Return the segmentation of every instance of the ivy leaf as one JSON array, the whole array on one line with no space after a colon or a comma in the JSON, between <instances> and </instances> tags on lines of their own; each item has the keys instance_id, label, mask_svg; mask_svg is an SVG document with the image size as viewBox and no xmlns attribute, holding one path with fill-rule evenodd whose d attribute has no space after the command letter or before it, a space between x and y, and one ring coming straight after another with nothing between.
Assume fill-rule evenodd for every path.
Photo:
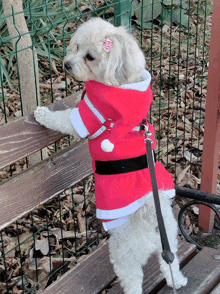
<instances>
[{"instance_id":1,"label":"ivy leaf","mask_svg":"<svg viewBox=\"0 0 220 294\"><path fill-rule=\"evenodd\" d=\"M143 20L145 22L147 22L157 18L160 14L162 10L162 6L161 2L156 2L153 0L143 0ZM136 7L135 16L139 19L141 19L142 17L142 2L140 2Z\"/></svg>"},{"instance_id":2,"label":"ivy leaf","mask_svg":"<svg viewBox=\"0 0 220 294\"><path fill-rule=\"evenodd\" d=\"M185 27L188 27L188 16L183 9L179 8L178 8L174 10L173 11L173 21L174 23L178 23Z\"/></svg>"},{"instance_id":3,"label":"ivy leaf","mask_svg":"<svg viewBox=\"0 0 220 294\"><path fill-rule=\"evenodd\" d=\"M179 8L176 9L171 11L170 9L164 9L163 11L163 15L160 16L160 20L163 21L161 20L171 23L175 23L180 24L181 21L181 25L185 27L188 27L188 16L183 9Z\"/></svg>"},{"instance_id":4,"label":"ivy leaf","mask_svg":"<svg viewBox=\"0 0 220 294\"><path fill-rule=\"evenodd\" d=\"M164 0L161 2L165 5L170 5L168 6L175 4L175 5L179 5L181 0Z\"/></svg>"},{"instance_id":5,"label":"ivy leaf","mask_svg":"<svg viewBox=\"0 0 220 294\"><path fill-rule=\"evenodd\" d=\"M143 22L143 28L146 29L154 29L154 24L151 22ZM135 20L136 24L139 24L137 25L141 26L141 20L137 19L139 20Z\"/></svg>"}]
</instances>

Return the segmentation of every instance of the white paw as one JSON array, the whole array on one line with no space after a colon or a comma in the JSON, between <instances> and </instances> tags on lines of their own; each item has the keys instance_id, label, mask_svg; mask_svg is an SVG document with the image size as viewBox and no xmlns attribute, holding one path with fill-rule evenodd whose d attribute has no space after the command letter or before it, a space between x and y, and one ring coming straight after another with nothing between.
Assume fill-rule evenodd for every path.
<instances>
[{"instance_id":1,"label":"white paw","mask_svg":"<svg viewBox=\"0 0 220 294\"><path fill-rule=\"evenodd\" d=\"M39 106L35 109L34 114L34 116L36 120L36 121L42 125L44 125L47 119L48 119L48 115L50 112L50 110L46 107L39 107Z\"/></svg>"},{"instance_id":2,"label":"white paw","mask_svg":"<svg viewBox=\"0 0 220 294\"><path fill-rule=\"evenodd\" d=\"M181 274L182 275L174 276L174 279L175 289L178 289L184 286L186 286L186 285L188 281L188 279L186 278ZM173 287L172 281L168 281L170 282L167 281L167 284L168 286Z\"/></svg>"}]
</instances>

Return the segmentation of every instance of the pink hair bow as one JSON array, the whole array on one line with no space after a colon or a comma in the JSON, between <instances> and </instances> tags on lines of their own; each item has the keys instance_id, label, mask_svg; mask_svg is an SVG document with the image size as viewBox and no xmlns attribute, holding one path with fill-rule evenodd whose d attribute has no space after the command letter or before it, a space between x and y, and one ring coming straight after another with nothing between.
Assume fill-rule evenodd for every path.
<instances>
[{"instance_id":1,"label":"pink hair bow","mask_svg":"<svg viewBox=\"0 0 220 294\"><path fill-rule=\"evenodd\" d=\"M104 39L105 45L104 43L103 48L106 52L110 52L111 50L112 43L113 45L114 43L115 42L109 39Z\"/></svg>"}]
</instances>

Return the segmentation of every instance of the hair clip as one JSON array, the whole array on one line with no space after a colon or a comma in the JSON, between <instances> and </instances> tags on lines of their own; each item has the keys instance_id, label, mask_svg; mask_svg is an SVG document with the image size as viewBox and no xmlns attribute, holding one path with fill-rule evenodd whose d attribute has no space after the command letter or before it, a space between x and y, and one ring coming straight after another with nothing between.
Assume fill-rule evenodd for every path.
<instances>
[{"instance_id":1,"label":"hair clip","mask_svg":"<svg viewBox=\"0 0 220 294\"><path fill-rule=\"evenodd\" d=\"M106 52L110 52L111 50L112 43L113 45L114 43L115 42L109 39L104 39L105 45L104 43L103 48Z\"/></svg>"}]
</instances>

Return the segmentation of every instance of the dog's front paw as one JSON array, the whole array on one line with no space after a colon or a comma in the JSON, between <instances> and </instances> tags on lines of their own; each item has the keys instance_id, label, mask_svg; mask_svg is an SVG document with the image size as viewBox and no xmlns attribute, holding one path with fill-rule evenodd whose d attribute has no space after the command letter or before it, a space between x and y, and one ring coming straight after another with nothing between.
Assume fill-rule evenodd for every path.
<instances>
[{"instance_id":1,"label":"dog's front paw","mask_svg":"<svg viewBox=\"0 0 220 294\"><path fill-rule=\"evenodd\" d=\"M37 122L42 125L45 125L46 120L48 119L48 114L49 116L50 110L46 107L39 107L39 106L35 109L34 114L34 116Z\"/></svg>"}]
</instances>

